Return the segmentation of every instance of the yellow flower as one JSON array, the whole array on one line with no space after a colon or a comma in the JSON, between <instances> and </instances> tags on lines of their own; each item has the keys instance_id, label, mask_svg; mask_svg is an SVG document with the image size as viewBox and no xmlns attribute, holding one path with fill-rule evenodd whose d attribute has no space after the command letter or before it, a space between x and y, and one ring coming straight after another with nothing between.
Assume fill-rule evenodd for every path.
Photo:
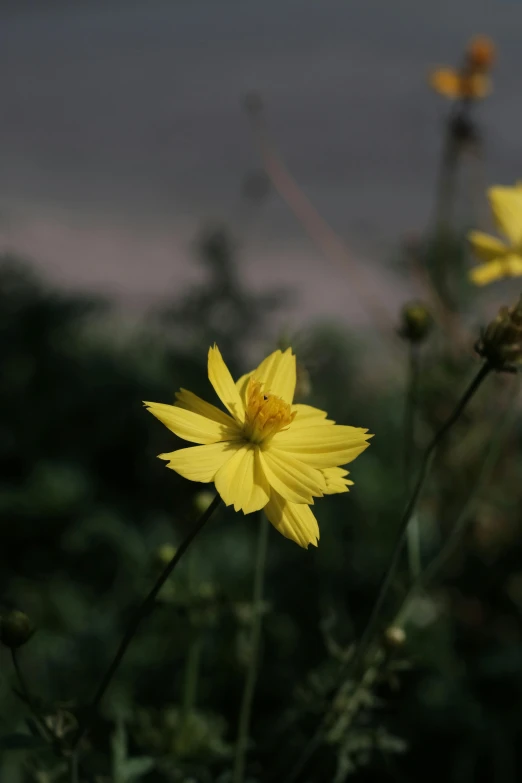
<instances>
[{"instance_id":1,"label":"yellow flower","mask_svg":"<svg viewBox=\"0 0 522 783\"><path fill-rule=\"evenodd\" d=\"M350 462L367 448L370 436L365 429L336 425L323 411L304 404L293 404L296 381L296 360L290 349L275 351L262 362L257 369L243 376L235 383L216 345L208 353L208 377L228 414L183 388L176 395L176 405L144 402L149 411L179 437L198 445L158 456L168 461L167 466L190 480L214 484L224 503L246 514L262 509L277 530L303 547L317 543L319 536L318 524L310 508L315 497L347 491L352 482L346 478L348 472L340 467Z\"/></svg>"},{"instance_id":2,"label":"yellow flower","mask_svg":"<svg viewBox=\"0 0 522 783\"><path fill-rule=\"evenodd\" d=\"M522 275L522 183L518 183L513 187L493 187L488 190L488 196L498 230L508 239L507 243L497 238L478 231L471 231L468 236L475 254L483 263L473 268L469 273L470 279L477 285L482 286L506 277L517 277Z\"/></svg>"},{"instance_id":3,"label":"yellow flower","mask_svg":"<svg viewBox=\"0 0 522 783\"><path fill-rule=\"evenodd\" d=\"M475 70L468 73L459 71L452 68L440 68L435 70L430 74L429 83L434 90L445 97L452 99L480 99L485 97L491 93L491 81L487 75L481 71Z\"/></svg>"},{"instance_id":4,"label":"yellow flower","mask_svg":"<svg viewBox=\"0 0 522 783\"><path fill-rule=\"evenodd\" d=\"M445 97L452 99L480 99L486 97L491 91L491 80L487 74L493 63L495 55L495 47L491 40L484 36L477 36L469 42L466 52L465 60L462 68L458 69L447 67L438 68L431 72L429 79L429 83L434 90Z\"/></svg>"}]
</instances>

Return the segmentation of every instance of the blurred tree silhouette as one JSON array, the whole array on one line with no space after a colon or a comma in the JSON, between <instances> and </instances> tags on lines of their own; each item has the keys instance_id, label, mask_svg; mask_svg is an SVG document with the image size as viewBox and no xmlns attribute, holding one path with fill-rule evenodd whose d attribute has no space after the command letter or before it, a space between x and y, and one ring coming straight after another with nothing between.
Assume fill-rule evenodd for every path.
<instances>
[{"instance_id":1,"label":"blurred tree silhouette","mask_svg":"<svg viewBox=\"0 0 522 783\"><path fill-rule=\"evenodd\" d=\"M185 293L182 299L162 311L159 315L160 324L166 328L168 334L173 336L182 350L188 353L201 350L201 346L217 343L231 365L236 371L244 360L244 350L247 345L267 332L266 323L269 316L288 302L289 293L276 288L259 294L251 292L242 283L237 264L237 250L231 233L223 226L216 226L203 231L197 242L197 253L205 272L204 282Z\"/></svg>"}]
</instances>

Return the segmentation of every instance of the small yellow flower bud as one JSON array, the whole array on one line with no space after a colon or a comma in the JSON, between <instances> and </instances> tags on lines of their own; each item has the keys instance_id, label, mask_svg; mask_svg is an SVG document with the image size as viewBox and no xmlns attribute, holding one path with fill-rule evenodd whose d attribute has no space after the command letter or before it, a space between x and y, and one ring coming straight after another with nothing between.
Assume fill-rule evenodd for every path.
<instances>
[{"instance_id":1,"label":"small yellow flower bud","mask_svg":"<svg viewBox=\"0 0 522 783\"><path fill-rule=\"evenodd\" d=\"M432 326L432 319L431 315L425 306L421 303L412 302L405 305L402 310L401 317L401 325L399 333L404 339L414 343L421 342L427 337Z\"/></svg>"},{"instance_id":2,"label":"small yellow flower bud","mask_svg":"<svg viewBox=\"0 0 522 783\"><path fill-rule=\"evenodd\" d=\"M390 650L395 650L403 647L406 641L406 636L405 632L401 627L395 626L389 626L384 633L384 645Z\"/></svg>"},{"instance_id":3,"label":"small yellow flower bud","mask_svg":"<svg viewBox=\"0 0 522 783\"><path fill-rule=\"evenodd\" d=\"M214 500L214 493L207 491L202 491L197 493L194 499L194 508L198 514L203 514L208 508Z\"/></svg>"},{"instance_id":4,"label":"small yellow flower bud","mask_svg":"<svg viewBox=\"0 0 522 783\"><path fill-rule=\"evenodd\" d=\"M7 647L11 649L15 649L23 645L30 639L34 632L34 627L26 614L17 610L13 610L3 615L0 619L0 641Z\"/></svg>"},{"instance_id":5,"label":"small yellow flower bud","mask_svg":"<svg viewBox=\"0 0 522 783\"><path fill-rule=\"evenodd\" d=\"M497 316L485 329L475 347L478 354L488 361L493 368L498 371L515 372L522 363L522 296L517 304L509 308L504 306L500 310Z\"/></svg>"}]
</instances>

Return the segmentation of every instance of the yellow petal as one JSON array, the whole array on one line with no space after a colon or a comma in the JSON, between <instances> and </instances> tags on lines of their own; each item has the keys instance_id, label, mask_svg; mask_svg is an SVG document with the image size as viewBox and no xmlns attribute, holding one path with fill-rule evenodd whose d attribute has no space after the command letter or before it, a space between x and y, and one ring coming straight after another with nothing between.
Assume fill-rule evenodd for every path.
<instances>
[{"instance_id":1,"label":"yellow petal","mask_svg":"<svg viewBox=\"0 0 522 783\"><path fill-rule=\"evenodd\" d=\"M245 416L245 408L237 388L217 346L209 348L208 361L208 377L218 396L237 422L243 423Z\"/></svg>"},{"instance_id":2,"label":"yellow petal","mask_svg":"<svg viewBox=\"0 0 522 783\"><path fill-rule=\"evenodd\" d=\"M467 235L474 253L482 262L489 262L506 254L509 250L502 241L485 233L477 231L472 231Z\"/></svg>"},{"instance_id":3,"label":"yellow petal","mask_svg":"<svg viewBox=\"0 0 522 783\"><path fill-rule=\"evenodd\" d=\"M282 535L294 541L303 548L308 548L309 543L316 546L319 539L319 529L316 518L308 505L290 503L275 492L272 492L270 499L264 510L270 522Z\"/></svg>"},{"instance_id":4,"label":"yellow petal","mask_svg":"<svg viewBox=\"0 0 522 783\"><path fill-rule=\"evenodd\" d=\"M492 82L489 76L484 73L477 73L479 72L473 74L465 80L464 85L463 93L465 93L467 97L476 98L484 98L491 94L492 90Z\"/></svg>"},{"instance_id":5,"label":"yellow petal","mask_svg":"<svg viewBox=\"0 0 522 783\"><path fill-rule=\"evenodd\" d=\"M241 438L241 433L235 422L230 418L230 424L225 425L188 410L174 406L160 403L144 402L147 409L169 429L182 439L201 444L208 444L226 440L236 440Z\"/></svg>"},{"instance_id":6,"label":"yellow petal","mask_svg":"<svg viewBox=\"0 0 522 783\"><path fill-rule=\"evenodd\" d=\"M287 500L293 503L313 503L313 497L322 495L326 489L326 481L321 472L303 463L293 455L282 452L270 445L267 449L260 451L260 457L264 472L272 488Z\"/></svg>"},{"instance_id":7,"label":"yellow petal","mask_svg":"<svg viewBox=\"0 0 522 783\"><path fill-rule=\"evenodd\" d=\"M236 388L237 388L244 405L246 405L246 391L250 377L251 377L252 373L247 373L240 377L238 381L236 381Z\"/></svg>"},{"instance_id":8,"label":"yellow petal","mask_svg":"<svg viewBox=\"0 0 522 783\"><path fill-rule=\"evenodd\" d=\"M495 281L503 279L507 277L515 277L522 276L522 257L512 254L494 261L475 267L469 271L469 276L473 283L479 286L483 286Z\"/></svg>"},{"instance_id":9,"label":"yellow petal","mask_svg":"<svg viewBox=\"0 0 522 783\"><path fill-rule=\"evenodd\" d=\"M272 439L272 445L286 454L294 456L302 462L314 467L322 469L347 464L353 460L368 447L367 440L372 437L365 429L339 425L326 426L322 425L295 430L292 424L287 430L279 433Z\"/></svg>"},{"instance_id":10,"label":"yellow petal","mask_svg":"<svg viewBox=\"0 0 522 783\"><path fill-rule=\"evenodd\" d=\"M233 455L218 471L215 477L216 489L227 506L232 505L236 511L242 511L247 514L263 508L269 500L270 492L270 487L263 470L259 456L259 448L253 444L243 444Z\"/></svg>"},{"instance_id":11,"label":"yellow petal","mask_svg":"<svg viewBox=\"0 0 522 783\"><path fill-rule=\"evenodd\" d=\"M495 220L500 231L506 235L513 245L519 245L522 241L522 190L517 187L503 187L497 186L488 189L488 195Z\"/></svg>"},{"instance_id":12,"label":"yellow petal","mask_svg":"<svg viewBox=\"0 0 522 783\"><path fill-rule=\"evenodd\" d=\"M241 440L235 442L222 442L185 448L169 453L160 454L159 458L168 460L167 467L175 471L185 478L194 481L206 483L214 481L217 472L242 446Z\"/></svg>"},{"instance_id":13,"label":"yellow petal","mask_svg":"<svg viewBox=\"0 0 522 783\"><path fill-rule=\"evenodd\" d=\"M322 470L322 472L325 477L327 489L325 494L334 494L348 492L349 490L349 486L353 486L353 481L346 478L348 471L338 467L333 467Z\"/></svg>"},{"instance_id":14,"label":"yellow petal","mask_svg":"<svg viewBox=\"0 0 522 783\"><path fill-rule=\"evenodd\" d=\"M234 420L229 415L215 406L205 401L193 393L182 388L176 395L176 406L192 411L215 421L227 425L234 425Z\"/></svg>"},{"instance_id":15,"label":"yellow petal","mask_svg":"<svg viewBox=\"0 0 522 783\"><path fill-rule=\"evenodd\" d=\"M452 99L461 97L462 91L460 74L453 69L449 68L439 68L431 73L429 79L429 83L434 90L440 94Z\"/></svg>"},{"instance_id":16,"label":"yellow petal","mask_svg":"<svg viewBox=\"0 0 522 783\"><path fill-rule=\"evenodd\" d=\"M305 428L325 424L334 424L335 422L327 418L327 414L326 412L311 406L303 404L297 404L292 406L292 411L296 413L296 417L292 423L292 429Z\"/></svg>"},{"instance_id":17,"label":"yellow petal","mask_svg":"<svg viewBox=\"0 0 522 783\"><path fill-rule=\"evenodd\" d=\"M296 364L295 357L292 353L290 347L283 353L279 350L275 351L266 358L251 375L264 384L265 391L283 399L287 403L292 404L296 383Z\"/></svg>"}]
</instances>

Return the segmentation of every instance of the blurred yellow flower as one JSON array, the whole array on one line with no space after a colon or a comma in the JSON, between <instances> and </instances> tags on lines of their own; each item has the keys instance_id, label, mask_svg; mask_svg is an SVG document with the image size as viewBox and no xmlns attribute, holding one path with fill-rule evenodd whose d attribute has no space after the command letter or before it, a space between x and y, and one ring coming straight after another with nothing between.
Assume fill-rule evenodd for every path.
<instances>
[{"instance_id":1,"label":"blurred yellow flower","mask_svg":"<svg viewBox=\"0 0 522 783\"><path fill-rule=\"evenodd\" d=\"M495 237L479 231L473 231L467 234L475 255L483 262L469 271L469 276L473 283L480 286L486 285L494 281L508 277L517 277L522 275L522 183L518 183L513 187L493 187L488 190L488 196L492 210L499 232L507 238L507 243Z\"/></svg>"},{"instance_id":2,"label":"blurred yellow flower","mask_svg":"<svg viewBox=\"0 0 522 783\"><path fill-rule=\"evenodd\" d=\"M430 84L435 91L444 96L451 99L480 99L486 97L491 91L491 81L487 75L481 72L463 73L451 68L438 68L430 76Z\"/></svg>"},{"instance_id":3,"label":"blurred yellow flower","mask_svg":"<svg viewBox=\"0 0 522 783\"><path fill-rule=\"evenodd\" d=\"M467 47L465 61L463 67L459 69L448 67L437 68L429 75L429 83L436 92L450 99L480 99L486 97L491 91L491 81L487 73L493 64L496 49L490 39L484 36L477 36L471 40Z\"/></svg>"},{"instance_id":4,"label":"blurred yellow flower","mask_svg":"<svg viewBox=\"0 0 522 783\"><path fill-rule=\"evenodd\" d=\"M346 478L348 472L340 467L354 460L368 445L367 429L336 425L323 411L304 404L293 404L296 381L296 362L291 350L273 352L255 369L235 382L215 345L208 353L208 377L228 414L183 388L176 395L176 405L144 402L149 411L178 436L198 445L158 456L168 461L167 466L190 480L208 483L213 482L224 503L246 514L262 509L277 530L303 547L317 544L319 537L318 524L310 508L315 497L347 491L352 482Z\"/></svg>"}]
</instances>

